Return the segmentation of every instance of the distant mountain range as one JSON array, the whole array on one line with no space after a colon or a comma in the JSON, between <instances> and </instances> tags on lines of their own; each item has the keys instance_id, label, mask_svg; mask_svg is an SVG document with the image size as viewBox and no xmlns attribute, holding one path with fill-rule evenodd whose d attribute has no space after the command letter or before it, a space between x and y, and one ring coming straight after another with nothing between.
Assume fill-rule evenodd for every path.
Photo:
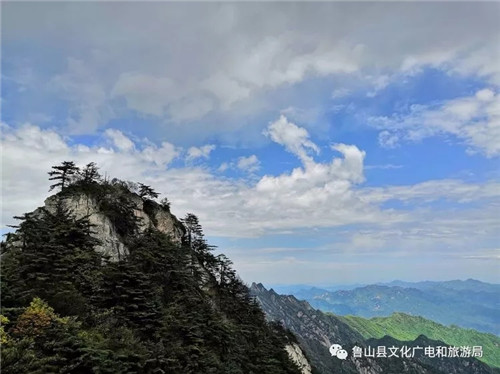
<instances>
[{"instance_id":1,"label":"distant mountain range","mask_svg":"<svg viewBox=\"0 0 500 374\"><path fill-rule=\"evenodd\" d=\"M319 285L313 286L305 284L284 285L280 284L276 285L270 284L267 288L272 289L279 294L286 295L291 294L295 295L300 292L304 291L308 291L312 289L316 290L327 291L333 292L339 290L350 290L361 287L366 286L366 284L347 284L329 285L323 286Z\"/></svg>"},{"instance_id":2,"label":"distant mountain range","mask_svg":"<svg viewBox=\"0 0 500 374\"><path fill-rule=\"evenodd\" d=\"M343 290L335 290L319 288L296 289L292 294L298 298L307 301L315 308L338 315L353 315L367 318L388 316L395 312L399 312L422 317L447 325L453 324L464 327L500 335L500 285L481 282L476 280L469 279L465 281L458 280L439 282L430 281L414 283L399 281L383 284L370 285Z\"/></svg>"},{"instance_id":3,"label":"distant mountain range","mask_svg":"<svg viewBox=\"0 0 500 374\"><path fill-rule=\"evenodd\" d=\"M344 361L330 355L329 348L332 344L339 344L350 353L354 346L364 347L387 346L409 347L440 346L447 345L442 339L432 340L422 334L415 339L399 340L389 336L384 336L380 339L365 339L370 336L378 337L375 322L368 322L366 331L355 327L355 321L359 324L362 320L351 320L316 310L307 301L301 301L291 295L279 295L273 290L268 290L261 284L253 283L250 289L251 293L260 304L269 320L279 321L296 336L301 347L305 350L308 360L319 374L339 373L392 374L410 373L419 374L467 374L492 373L499 374L500 370L489 366L474 358L434 358L430 359L426 357L410 358L372 358L366 357L356 358L351 355ZM498 349L493 354L500 353Z\"/></svg>"}]
</instances>

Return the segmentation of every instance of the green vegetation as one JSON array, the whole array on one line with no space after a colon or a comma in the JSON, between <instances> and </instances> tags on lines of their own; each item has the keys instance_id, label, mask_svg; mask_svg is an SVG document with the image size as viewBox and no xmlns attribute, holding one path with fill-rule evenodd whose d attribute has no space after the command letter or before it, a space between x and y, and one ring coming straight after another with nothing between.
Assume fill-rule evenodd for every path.
<instances>
[{"instance_id":1,"label":"green vegetation","mask_svg":"<svg viewBox=\"0 0 500 374\"><path fill-rule=\"evenodd\" d=\"M191 214L186 217L186 236L182 244L174 244L168 235L151 227L139 233L130 201L141 197L134 193L134 184L117 180L109 182L101 179L94 164L89 164L83 173L67 162L61 169L54 168L59 181L58 203L54 211L43 209L21 216L16 234L10 234L1 247L2 257L1 268L2 304L0 329L2 372L7 374L42 373L118 373L283 374L299 374L299 370L289 359L284 346L294 338L278 324L267 324L263 312L232 268L230 260L223 255L215 256L211 253L212 247L206 243L197 217ZM98 242L92 235L92 227L87 218L75 219L62 203L63 198L82 192L97 201L101 211L110 218L129 250L129 255L114 263L94 250ZM141 185L142 198L150 210L163 209L168 212L168 204L161 205L149 199L158 196L149 186Z\"/></svg>"},{"instance_id":2,"label":"green vegetation","mask_svg":"<svg viewBox=\"0 0 500 374\"><path fill-rule=\"evenodd\" d=\"M448 345L457 346L483 346L484 356L480 360L492 366L500 367L500 338L492 334L482 333L472 329L467 329L455 326L445 326L419 316L413 316L402 313L395 313L388 317L375 317L370 319L354 316L335 316L362 335L365 339L372 338L379 339L387 335L402 341L409 341L414 340L420 335L424 335L430 339L442 341Z\"/></svg>"},{"instance_id":3,"label":"green vegetation","mask_svg":"<svg viewBox=\"0 0 500 374\"><path fill-rule=\"evenodd\" d=\"M414 284L401 282L393 282L389 285L370 285L347 290L340 290L332 292L318 289L305 290L295 295L300 299L306 300L314 307L326 312L331 312L337 315L355 315L367 318L388 316L395 312L400 312L412 315L417 315L445 325L454 325L494 334L500 337L500 327L498 309L498 300L500 296L500 286L469 280L464 282L457 281L441 282L423 282Z\"/></svg>"}]
</instances>

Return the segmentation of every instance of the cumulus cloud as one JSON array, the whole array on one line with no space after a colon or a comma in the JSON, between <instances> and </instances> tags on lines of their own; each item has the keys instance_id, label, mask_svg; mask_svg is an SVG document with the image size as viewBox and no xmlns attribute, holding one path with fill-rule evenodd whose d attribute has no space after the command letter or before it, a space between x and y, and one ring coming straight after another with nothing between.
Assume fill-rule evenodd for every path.
<instances>
[{"instance_id":1,"label":"cumulus cloud","mask_svg":"<svg viewBox=\"0 0 500 374\"><path fill-rule=\"evenodd\" d=\"M198 212L209 232L220 235L257 236L271 230L316 226L335 226L353 222L374 222L386 214L375 207L362 202L353 189L353 185L361 182L364 153L354 146L338 144L333 147L343 156L324 164L311 161L304 166L279 175L265 175L255 182L220 178L205 169L190 166L179 169L166 168L172 160L180 154L180 150L170 143L164 142L159 146L146 142L135 142L117 130L109 129L103 133L103 139L112 139L113 147L103 147L98 139L94 145L72 144L53 131L40 129L32 124L16 129L5 125L2 133L3 159L4 197L2 210L4 222L9 223L11 216L33 209L47 196L47 189L43 182L50 167L64 160L72 160L81 165L94 160L103 171L123 179L144 180L155 185L160 192L175 202L175 208L182 215L188 211ZM250 172L257 169L259 162L255 155L239 158L235 165ZM275 138L286 145L292 146L308 142L306 132L297 131L303 143L296 143L296 138ZM31 178L15 178L17 170L25 170Z\"/></svg>"},{"instance_id":2,"label":"cumulus cloud","mask_svg":"<svg viewBox=\"0 0 500 374\"><path fill-rule=\"evenodd\" d=\"M198 158L203 158L208 159L212 151L215 150L216 146L211 144L207 145L206 145L199 147L190 147L187 152L187 158L188 160L192 160Z\"/></svg>"},{"instance_id":3,"label":"cumulus cloud","mask_svg":"<svg viewBox=\"0 0 500 374\"><path fill-rule=\"evenodd\" d=\"M153 163L157 166L162 167L166 167L172 160L178 156L180 152L175 146L168 142L162 142L160 147L152 145L145 147L142 151L138 153L140 159Z\"/></svg>"},{"instance_id":4,"label":"cumulus cloud","mask_svg":"<svg viewBox=\"0 0 500 374\"><path fill-rule=\"evenodd\" d=\"M382 255L406 259L411 258L412 268L425 254L444 258L461 258L465 261L482 258L483 254L472 249L479 245L485 249L497 242L499 225L496 213L500 204L500 184L492 182L474 184L452 179L434 180L412 185L370 187L363 185L365 152L353 145L333 144L330 149L336 153L327 162L317 162L310 158L300 167L274 175L267 174L254 180L221 177L206 168L189 165L182 168L171 168L170 162L184 152L166 141L158 146L146 140L136 141L113 129L108 129L92 144L82 144L61 136L57 132L28 124L16 129L2 123L1 145L3 150L2 165L2 228L13 223L12 216L35 209L48 194L47 170L64 160L74 160L79 166L94 161L109 176L148 183L173 202L172 211L180 217L190 211L198 215L207 235L236 238L263 237L274 234L307 235L317 239L328 231L336 242L315 247L264 250L252 249L247 251L225 248L246 280L270 280L279 268L281 280L294 282L297 268L316 269L318 280L330 280L331 271L350 271L373 268ZM252 168L258 159L254 154L226 164L227 168L234 167ZM433 209L433 204L443 200L451 202L450 208ZM281 145L300 144L277 137ZM384 207L394 201L400 202L398 209ZM302 140L309 141L308 133L300 131ZM352 254L361 260L353 262ZM442 266L434 270L442 274ZM483 267L477 273L485 272Z\"/></svg>"},{"instance_id":5,"label":"cumulus cloud","mask_svg":"<svg viewBox=\"0 0 500 374\"><path fill-rule=\"evenodd\" d=\"M116 130L108 130L103 135L107 137L111 134L123 141L116 149L78 144L71 144L54 131L43 130L29 124L17 129L4 125L2 130L4 194L4 222L10 222L10 216L35 208L47 194L43 182L50 167L64 160L72 159L81 165L95 160L102 169L120 178L136 180L144 179L158 186L158 190L171 198L179 212L197 211L210 232L222 235L259 235L269 230L308 227L335 227L353 223L402 222L408 220L407 213L381 209L382 203L392 200L429 202L444 198L461 203L498 198L500 186L494 183L480 184L467 184L457 180L432 181L410 186L395 186L384 188L362 187L365 153L353 145L339 144L332 145L332 149L340 153L342 157L333 157L330 162L318 163L311 160L300 167L278 175L264 175L254 183L247 183L237 180L220 179L205 169L190 167L179 169L165 168L181 151L173 145L165 142L160 146L137 143L131 146L132 141ZM253 168L259 159L252 156L240 158L240 167ZM31 178L15 178L17 170L25 170ZM307 133L301 139L308 140Z\"/></svg>"},{"instance_id":6,"label":"cumulus cloud","mask_svg":"<svg viewBox=\"0 0 500 374\"><path fill-rule=\"evenodd\" d=\"M24 124L18 128L15 135L8 132L9 128L5 123L2 123L2 130L6 131L5 138L8 141L14 141L18 138L24 146L41 151L55 152L69 149L64 140L59 134L52 130L42 130L38 127L30 124Z\"/></svg>"},{"instance_id":7,"label":"cumulus cloud","mask_svg":"<svg viewBox=\"0 0 500 374\"><path fill-rule=\"evenodd\" d=\"M250 173L259 170L260 166L260 162L255 154L247 157L241 157L238 159L237 166L239 169Z\"/></svg>"},{"instance_id":8,"label":"cumulus cloud","mask_svg":"<svg viewBox=\"0 0 500 374\"><path fill-rule=\"evenodd\" d=\"M392 148L396 146L402 141L418 141L427 137L452 135L460 139L474 150L480 151L488 157L498 156L500 152L500 95L492 89L486 88L476 92L473 96L465 97L449 100L433 106L421 105L413 105L409 114L396 114L390 117L371 117L368 122L373 126L382 130L379 134L379 142L383 147Z\"/></svg>"},{"instance_id":9,"label":"cumulus cloud","mask_svg":"<svg viewBox=\"0 0 500 374\"><path fill-rule=\"evenodd\" d=\"M120 131L115 129L107 129L104 133L112 142L115 147L122 151L129 151L134 149L134 143Z\"/></svg>"},{"instance_id":10,"label":"cumulus cloud","mask_svg":"<svg viewBox=\"0 0 500 374\"><path fill-rule=\"evenodd\" d=\"M218 172L222 173L228 170L232 170L241 171L252 174L256 172L260 169L261 163L256 155L251 155L249 156L242 156L232 161L224 162L217 167Z\"/></svg>"},{"instance_id":11,"label":"cumulus cloud","mask_svg":"<svg viewBox=\"0 0 500 374\"><path fill-rule=\"evenodd\" d=\"M282 114L279 119L274 122L273 121L263 133L275 142L282 145L290 152L296 155L304 162L309 162L313 160L311 158L306 151L311 150L316 153L319 153L319 148L309 139L309 135L306 129L300 127L288 121L288 119Z\"/></svg>"}]
</instances>

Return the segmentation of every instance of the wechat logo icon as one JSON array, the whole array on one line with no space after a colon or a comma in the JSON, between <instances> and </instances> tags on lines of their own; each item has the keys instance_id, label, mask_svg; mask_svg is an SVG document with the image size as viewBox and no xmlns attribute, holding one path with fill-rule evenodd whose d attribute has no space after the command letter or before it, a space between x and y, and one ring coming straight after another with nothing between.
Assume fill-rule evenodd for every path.
<instances>
[{"instance_id":1,"label":"wechat logo icon","mask_svg":"<svg viewBox=\"0 0 500 374\"><path fill-rule=\"evenodd\" d=\"M340 359L340 360L344 360L346 359L348 355L347 351L343 349L341 345L337 344L332 344L329 349L329 351L332 357L336 357Z\"/></svg>"}]
</instances>

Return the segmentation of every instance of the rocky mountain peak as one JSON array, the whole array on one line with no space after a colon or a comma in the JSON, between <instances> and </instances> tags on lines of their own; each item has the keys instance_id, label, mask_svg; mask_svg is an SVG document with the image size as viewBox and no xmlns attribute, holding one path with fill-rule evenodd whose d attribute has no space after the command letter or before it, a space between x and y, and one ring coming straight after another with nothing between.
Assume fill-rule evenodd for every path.
<instances>
[{"instance_id":1,"label":"rocky mountain peak","mask_svg":"<svg viewBox=\"0 0 500 374\"><path fill-rule=\"evenodd\" d=\"M253 294L264 293L268 292L264 285L261 283L257 283L253 282L250 287L250 291L251 290Z\"/></svg>"},{"instance_id":2,"label":"rocky mountain peak","mask_svg":"<svg viewBox=\"0 0 500 374\"><path fill-rule=\"evenodd\" d=\"M109 206L113 207L118 204L128 207L130 212L133 216L136 224L136 233L140 234L150 227L170 236L172 242L180 244L185 233L185 229L181 222L166 208L152 200L141 198L138 194L126 191L116 195L111 195L101 198L82 191L73 191L69 193L53 195L45 199L44 206L35 210L34 214L38 214L44 209L55 213L58 202L62 203L63 207L69 210L76 219L87 217L93 227L91 235L100 241L95 250L109 257L109 261L118 261L129 253L126 245L125 234L118 226L122 217L116 217L118 212L109 210Z\"/></svg>"}]
</instances>

